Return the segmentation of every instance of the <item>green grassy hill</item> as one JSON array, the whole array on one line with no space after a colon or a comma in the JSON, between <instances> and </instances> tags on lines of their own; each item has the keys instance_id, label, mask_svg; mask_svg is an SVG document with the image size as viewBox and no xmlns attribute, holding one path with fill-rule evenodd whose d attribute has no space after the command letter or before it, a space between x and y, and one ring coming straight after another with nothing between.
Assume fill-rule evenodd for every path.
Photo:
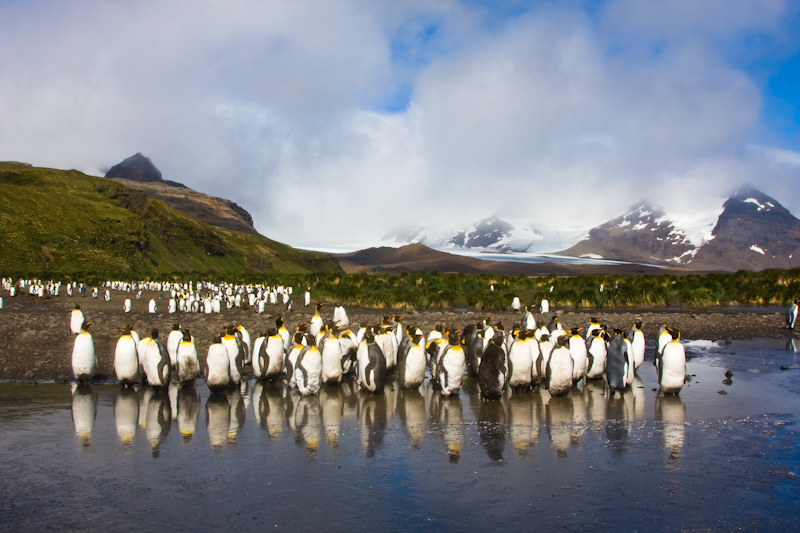
<instances>
[{"instance_id":1,"label":"green grassy hill","mask_svg":"<svg viewBox=\"0 0 800 533\"><path fill-rule=\"evenodd\" d=\"M132 277L180 277L191 273L213 278L257 279L261 274L274 273L297 274L340 271L338 263L328 254L301 251L258 235L213 227L180 213L160 200L149 198L144 191L130 189L112 180L89 176L75 170L67 171L33 167L22 163L0 162L0 272L4 275L73 278L122 279Z\"/></svg>"}]
</instances>

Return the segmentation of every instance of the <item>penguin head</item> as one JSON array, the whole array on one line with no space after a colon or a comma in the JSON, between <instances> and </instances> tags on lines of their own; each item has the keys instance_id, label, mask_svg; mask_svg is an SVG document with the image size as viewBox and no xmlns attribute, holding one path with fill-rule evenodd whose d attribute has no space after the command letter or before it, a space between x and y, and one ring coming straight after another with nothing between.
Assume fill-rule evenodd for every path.
<instances>
[{"instance_id":1,"label":"penguin head","mask_svg":"<svg viewBox=\"0 0 800 533\"><path fill-rule=\"evenodd\" d=\"M316 310L318 313L324 304L324 302L320 302L316 304Z\"/></svg>"},{"instance_id":2,"label":"penguin head","mask_svg":"<svg viewBox=\"0 0 800 533\"><path fill-rule=\"evenodd\" d=\"M154 329L151 330L151 337L154 341L155 340L157 339L159 334L159 330L154 328Z\"/></svg>"},{"instance_id":3,"label":"penguin head","mask_svg":"<svg viewBox=\"0 0 800 533\"><path fill-rule=\"evenodd\" d=\"M459 344L459 338L458 334L459 334L461 330L457 329L450 329L448 337L448 341L451 345L455 346Z\"/></svg>"},{"instance_id":4,"label":"penguin head","mask_svg":"<svg viewBox=\"0 0 800 533\"><path fill-rule=\"evenodd\" d=\"M80 310L80 305L78 304L76 304L74 308L74 310Z\"/></svg>"},{"instance_id":5,"label":"penguin head","mask_svg":"<svg viewBox=\"0 0 800 533\"><path fill-rule=\"evenodd\" d=\"M494 345L499 347L502 346L505 340L503 336L501 335L496 335L492 337L492 338L489 342Z\"/></svg>"},{"instance_id":6,"label":"penguin head","mask_svg":"<svg viewBox=\"0 0 800 533\"><path fill-rule=\"evenodd\" d=\"M184 329L183 331L182 329L183 339L184 341L191 342L192 340L192 335L190 330L186 329Z\"/></svg>"},{"instance_id":7,"label":"penguin head","mask_svg":"<svg viewBox=\"0 0 800 533\"><path fill-rule=\"evenodd\" d=\"M81 328L82 331L87 332L89 327L92 323L92 321L86 321L82 323Z\"/></svg>"},{"instance_id":8,"label":"penguin head","mask_svg":"<svg viewBox=\"0 0 800 533\"><path fill-rule=\"evenodd\" d=\"M214 335L213 344L221 344L222 340L222 337L218 334L216 334Z\"/></svg>"},{"instance_id":9,"label":"penguin head","mask_svg":"<svg viewBox=\"0 0 800 533\"><path fill-rule=\"evenodd\" d=\"M181 328L179 324L174 324L173 323L172 328L173 331L177 331L181 330Z\"/></svg>"}]
</instances>

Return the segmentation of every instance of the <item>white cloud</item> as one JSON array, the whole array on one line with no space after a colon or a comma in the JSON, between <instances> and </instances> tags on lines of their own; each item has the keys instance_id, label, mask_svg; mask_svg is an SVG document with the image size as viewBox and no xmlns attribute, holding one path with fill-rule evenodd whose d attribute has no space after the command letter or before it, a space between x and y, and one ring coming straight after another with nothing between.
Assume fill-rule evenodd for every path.
<instances>
[{"instance_id":1,"label":"white cloud","mask_svg":"<svg viewBox=\"0 0 800 533\"><path fill-rule=\"evenodd\" d=\"M377 238L396 226L474 220L496 213L557 225L595 224L618 215L643 196L684 207L713 203L741 181L751 181L792 208L800 207L785 164L798 154L750 148L759 126L763 96L755 79L732 62L730 55L755 52L746 45L754 35L779 43L788 38L784 2L649 2L609 1L591 13L560 4L540 4L529 12L509 17L450 0L378 3L365 0L235 1L102 2L50 0L2 4L0 107L0 158L98 173L138 151L150 157L166 178L235 201L251 212L261 233L278 240L304 246Z\"/></svg>"}]
</instances>

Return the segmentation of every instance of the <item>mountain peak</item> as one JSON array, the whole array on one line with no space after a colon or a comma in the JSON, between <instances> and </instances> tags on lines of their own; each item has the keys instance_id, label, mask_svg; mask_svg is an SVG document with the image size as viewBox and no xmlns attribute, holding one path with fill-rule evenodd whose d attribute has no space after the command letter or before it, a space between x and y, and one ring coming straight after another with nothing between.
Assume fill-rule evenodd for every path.
<instances>
[{"instance_id":1,"label":"mountain peak","mask_svg":"<svg viewBox=\"0 0 800 533\"><path fill-rule=\"evenodd\" d=\"M145 156L139 151L136 154L113 166L105 175L106 178L120 178L140 182L158 182L163 181L162 175L149 158Z\"/></svg>"}]
</instances>

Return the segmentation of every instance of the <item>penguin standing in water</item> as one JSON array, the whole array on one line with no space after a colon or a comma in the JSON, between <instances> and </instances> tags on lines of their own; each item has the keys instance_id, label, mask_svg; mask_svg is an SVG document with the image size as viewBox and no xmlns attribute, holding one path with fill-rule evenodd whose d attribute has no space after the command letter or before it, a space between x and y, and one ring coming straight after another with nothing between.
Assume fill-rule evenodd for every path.
<instances>
[{"instance_id":1,"label":"penguin standing in water","mask_svg":"<svg viewBox=\"0 0 800 533\"><path fill-rule=\"evenodd\" d=\"M75 338L72 355L72 369L76 380L80 383L85 383L89 381L96 372L97 364L97 360L92 336L88 331L91 321L81 323L80 332Z\"/></svg>"},{"instance_id":2,"label":"penguin standing in water","mask_svg":"<svg viewBox=\"0 0 800 533\"><path fill-rule=\"evenodd\" d=\"M606 380L608 388L612 397L616 391L623 391L627 386L625 381L626 373L626 368L629 363L630 354L628 352L628 344L621 330L615 329L614 336L608 344L607 352L606 373Z\"/></svg>"},{"instance_id":3,"label":"penguin standing in water","mask_svg":"<svg viewBox=\"0 0 800 533\"><path fill-rule=\"evenodd\" d=\"M556 397L568 394L573 384L573 372L574 366L572 357L569 347L569 339L567 335L559 335L556 340L555 344L548 360L545 374L547 387L550 395Z\"/></svg>"},{"instance_id":4,"label":"penguin standing in water","mask_svg":"<svg viewBox=\"0 0 800 533\"><path fill-rule=\"evenodd\" d=\"M320 346L321 346L322 382L326 384L338 384L341 382L343 373L342 360L343 356L342 347L336 335L329 335L322 339Z\"/></svg>"},{"instance_id":5,"label":"penguin standing in water","mask_svg":"<svg viewBox=\"0 0 800 533\"><path fill-rule=\"evenodd\" d=\"M588 354L585 339L579 335L581 328L576 328L568 330L568 344L573 361L573 384L577 384L585 377L588 361Z\"/></svg>"},{"instance_id":6,"label":"penguin standing in water","mask_svg":"<svg viewBox=\"0 0 800 533\"><path fill-rule=\"evenodd\" d=\"M230 382L230 376L229 372L230 366L230 360L228 352L223 343L220 335L216 335L212 343L209 347L206 360L205 377L208 388L212 391L221 391L227 388Z\"/></svg>"},{"instance_id":7,"label":"penguin standing in water","mask_svg":"<svg viewBox=\"0 0 800 533\"><path fill-rule=\"evenodd\" d=\"M507 371L508 381L508 385L515 391L526 391L530 389L533 376L533 359L530 345L537 342L533 338L533 331L528 329L521 329L517 335L517 339L513 341L508 351L508 367ZM505 360L502 365L505 367ZM479 379L480 377L480 367L479 369ZM494 342L490 342L490 347L493 343Z\"/></svg>"},{"instance_id":8,"label":"penguin standing in water","mask_svg":"<svg viewBox=\"0 0 800 533\"><path fill-rule=\"evenodd\" d=\"M412 390L418 389L424 380L427 361L427 357L424 349L421 343L423 336L415 332L408 337L407 346L400 354L397 364L400 384L404 388Z\"/></svg>"},{"instance_id":9,"label":"penguin standing in water","mask_svg":"<svg viewBox=\"0 0 800 533\"><path fill-rule=\"evenodd\" d=\"M466 369L466 356L462 347L459 342L458 330L451 330L449 333L447 344L442 351L437 364L438 382L441 387L441 393L445 396L458 395L463 381L463 377Z\"/></svg>"},{"instance_id":10,"label":"penguin standing in water","mask_svg":"<svg viewBox=\"0 0 800 533\"><path fill-rule=\"evenodd\" d=\"M152 329L150 338L153 339L148 346L145 355L144 367L148 383L152 388L166 390L170 384L171 370L169 356L165 347L158 339L159 332L158 329Z\"/></svg>"},{"instance_id":11,"label":"penguin standing in water","mask_svg":"<svg viewBox=\"0 0 800 533\"><path fill-rule=\"evenodd\" d=\"M299 353L294 369L296 386L301 395L306 396L318 394L321 385L322 365L322 359L321 354L316 346L310 345Z\"/></svg>"},{"instance_id":12,"label":"penguin standing in water","mask_svg":"<svg viewBox=\"0 0 800 533\"><path fill-rule=\"evenodd\" d=\"M131 326L127 326L122 330L122 333L116 345L115 352L114 366L116 377L119 383L124 386L132 386L139 382L139 363L136 343L131 334Z\"/></svg>"},{"instance_id":13,"label":"penguin standing in water","mask_svg":"<svg viewBox=\"0 0 800 533\"><path fill-rule=\"evenodd\" d=\"M238 339L240 339L240 349L243 350L243 365L249 365L252 363L251 350L251 338L249 333L242 324L235 327L236 331L235 333Z\"/></svg>"},{"instance_id":14,"label":"penguin standing in water","mask_svg":"<svg viewBox=\"0 0 800 533\"><path fill-rule=\"evenodd\" d=\"M275 329L272 329L267 332L267 336L262 346L263 358L260 362L263 379L276 379L284 372L284 363L285 351L282 337L277 333Z\"/></svg>"},{"instance_id":15,"label":"penguin standing in water","mask_svg":"<svg viewBox=\"0 0 800 533\"><path fill-rule=\"evenodd\" d=\"M505 392L506 380L506 354L502 347L503 340L501 336L496 336L491 339L481 359L480 366L478 372L478 379L481 397L486 400L500 400Z\"/></svg>"},{"instance_id":16,"label":"penguin standing in water","mask_svg":"<svg viewBox=\"0 0 800 533\"><path fill-rule=\"evenodd\" d=\"M183 336L176 351L177 367L179 382L182 386L193 385L199 374L199 363L195 344L190 330L183 330Z\"/></svg>"},{"instance_id":17,"label":"penguin standing in water","mask_svg":"<svg viewBox=\"0 0 800 533\"><path fill-rule=\"evenodd\" d=\"M633 324L632 329L628 332L627 337L631 343L632 353L634 365L634 370L638 369L644 361L645 351L645 338L641 328L645 323L638 321Z\"/></svg>"},{"instance_id":18,"label":"penguin standing in water","mask_svg":"<svg viewBox=\"0 0 800 533\"><path fill-rule=\"evenodd\" d=\"M225 336L221 338L223 344L227 350L229 357L230 368L229 369L230 382L235 385L240 385L243 369L243 353L240 351L239 344L235 335L235 328L230 326L226 328Z\"/></svg>"},{"instance_id":19,"label":"penguin standing in water","mask_svg":"<svg viewBox=\"0 0 800 533\"><path fill-rule=\"evenodd\" d=\"M166 346L170 361L170 365L174 371L177 367L177 349L184 336L179 324L173 324L170 332L167 338L167 344Z\"/></svg>"},{"instance_id":20,"label":"penguin standing in water","mask_svg":"<svg viewBox=\"0 0 800 533\"><path fill-rule=\"evenodd\" d=\"M357 354L359 375L359 381L362 387L371 392L379 394L383 393L386 382L386 375L387 373L385 356L381 348L376 342L374 334L371 330L367 330L364 335L363 339L359 345Z\"/></svg>"},{"instance_id":21,"label":"penguin standing in water","mask_svg":"<svg viewBox=\"0 0 800 533\"><path fill-rule=\"evenodd\" d=\"M253 374L257 381L263 378L263 365L266 361L263 356L266 346L267 332L262 332L254 341L253 347L252 368Z\"/></svg>"},{"instance_id":22,"label":"penguin standing in water","mask_svg":"<svg viewBox=\"0 0 800 533\"><path fill-rule=\"evenodd\" d=\"M83 313L80 308L80 306L76 304L74 309L71 311L70 324L70 329L71 333L76 334L80 334L82 330L81 327L85 320Z\"/></svg>"},{"instance_id":23,"label":"penguin standing in water","mask_svg":"<svg viewBox=\"0 0 800 533\"><path fill-rule=\"evenodd\" d=\"M673 330L665 325L660 326L656 344L656 352L655 357L656 359L660 357L662 353L664 348L668 343L672 341L673 337ZM656 362L654 359L654 364Z\"/></svg>"},{"instance_id":24,"label":"penguin standing in water","mask_svg":"<svg viewBox=\"0 0 800 533\"><path fill-rule=\"evenodd\" d=\"M798 315L798 311L800 311L800 299L797 299L792 302L790 307L786 315L786 329L793 329Z\"/></svg>"},{"instance_id":25,"label":"penguin standing in water","mask_svg":"<svg viewBox=\"0 0 800 533\"><path fill-rule=\"evenodd\" d=\"M678 394L683 386L686 376L686 358L684 346L680 342L680 333L678 332L673 339L665 346L661 355L656 361L656 368L661 392L668 394Z\"/></svg>"},{"instance_id":26,"label":"penguin standing in water","mask_svg":"<svg viewBox=\"0 0 800 533\"><path fill-rule=\"evenodd\" d=\"M587 351L587 359L586 378L591 380L602 378L606 370L607 350L606 340L605 337L606 333L601 329L594 329L588 337L586 341Z\"/></svg>"}]
</instances>

